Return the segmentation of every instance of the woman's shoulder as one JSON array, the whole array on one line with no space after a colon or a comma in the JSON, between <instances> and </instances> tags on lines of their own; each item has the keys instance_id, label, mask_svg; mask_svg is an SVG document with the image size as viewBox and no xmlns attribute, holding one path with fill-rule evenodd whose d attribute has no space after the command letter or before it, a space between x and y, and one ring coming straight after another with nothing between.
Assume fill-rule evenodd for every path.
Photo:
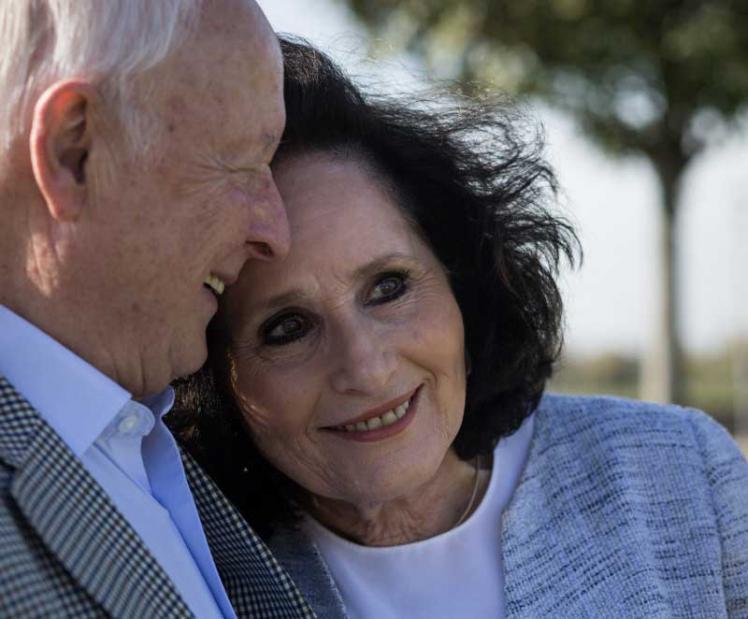
<instances>
[{"instance_id":1,"label":"woman's shoulder","mask_svg":"<svg viewBox=\"0 0 748 619\"><path fill-rule=\"evenodd\" d=\"M551 445L569 444L598 450L648 448L662 448L695 450L695 454L707 455L715 446L734 443L724 427L704 412L695 409L608 396L586 396L546 394L542 399L535 414L536 440Z\"/></svg>"},{"instance_id":2,"label":"woman's shoulder","mask_svg":"<svg viewBox=\"0 0 748 619\"><path fill-rule=\"evenodd\" d=\"M748 486L748 463L733 439L721 425L701 411L673 405L663 405L612 397L590 396L570 396L549 394L544 396L535 414L535 427L527 471L539 478L552 477L560 471L572 478L594 479L596 484L606 484L656 494L661 498L670 494L695 493L696 486L702 488L704 501L719 500L720 489L742 484Z\"/></svg>"},{"instance_id":3,"label":"woman's shoulder","mask_svg":"<svg viewBox=\"0 0 748 619\"><path fill-rule=\"evenodd\" d=\"M560 616L576 616L581 608L577 596L582 590L586 611L597 603L603 607L629 609L628 616L661 616L651 608L662 608L662 616L670 616L676 607L678 616L705 616L704 609L726 603L729 610L748 610L748 463L724 428L704 413L692 409L615 398L546 395L535 413L533 439L527 465L503 524L510 604L534 616L545 616L552 607ZM521 567L535 562L540 555L547 569L538 575ZM553 592L537 593L548 582L554 582Z\"/></svg>"}]
</instances>

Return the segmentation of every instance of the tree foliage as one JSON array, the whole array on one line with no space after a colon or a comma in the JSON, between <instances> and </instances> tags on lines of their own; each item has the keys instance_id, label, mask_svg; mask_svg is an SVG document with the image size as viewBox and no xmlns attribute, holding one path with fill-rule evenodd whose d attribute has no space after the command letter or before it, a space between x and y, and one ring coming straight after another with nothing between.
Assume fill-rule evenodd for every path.
<instances>
[{"instance_id":1,"label":"tree foliage","mask_svg":"<svg viewBox=\"0 0 748 619\"><path fill-rule=\"evenodd\" d=\"M681 396L678 330L675 223L682 177L690 161L710 142L715 128L725 126L740 116L748 99L748 3L744 0L346 0L355 14L388 44L394 41L425 60L435 76L454 81L469 93L489 86L517 95L531 95L547 101L573 115L587 135L612 154L639 154L650 160L661 182L664 223L662 235L663 269L663 309L661 355L655 371L662 386L653 397L680 400Z\"/></svg>"},{"instance_id":2,"label":"tree foliage","mask_svg":"<svg viewBox=\"0 0 748 619\"><path fill-rule=\"evenodd\" d=\"M715 121L733 118L743 107L748 91L748 3L740 0L349 0L349 5L375 32L387 34L423 57L440 77L457 79L469 91L489 85L515 93L537 95L570 112L597 142L613 153L642 153L658 165L658 172L674 175L701 149Z\"/></svg>"}]
</instances>

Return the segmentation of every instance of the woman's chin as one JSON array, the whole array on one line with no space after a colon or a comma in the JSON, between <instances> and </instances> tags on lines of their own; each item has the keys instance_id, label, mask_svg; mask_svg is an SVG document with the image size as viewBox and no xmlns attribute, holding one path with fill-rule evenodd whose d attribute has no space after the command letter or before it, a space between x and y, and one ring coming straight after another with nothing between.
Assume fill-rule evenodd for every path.
<instances>
[{"instance_id":1,"label":"woman's chin","mask_svg":"<svg viewBox=\"0 0 748 619\"><path fill-rule=\"evenodd\" d=\"M330 494L336 497L335 502L342 501L359 511L368 512L375 511L402 502L409 503L421 496L425 487L436 479L444 454L434 454L395 463L391 459L387 466L372 467L368 474L361 474L352 479L341 479L335 484L339 490ZM358 471L366 471L361 466Z\"/></svg>"}]
</instances>

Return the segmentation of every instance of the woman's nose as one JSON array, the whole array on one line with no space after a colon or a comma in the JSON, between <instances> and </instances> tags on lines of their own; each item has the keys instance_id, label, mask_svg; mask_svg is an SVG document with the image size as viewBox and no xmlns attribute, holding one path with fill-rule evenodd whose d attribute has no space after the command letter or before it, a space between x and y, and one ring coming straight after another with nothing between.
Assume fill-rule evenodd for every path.
<instances>
[{"instance_id":1,"label":"woman's nose","mask_svg":"<svg viewBox=\"0 0 748 619\"><path fill-rule=\"evenodd\" d=\"M395 371L397 363L397 354L389 339L381 331L360 322L348 325L335 334L337 345L333 347L332 356L335 365L331 377L332 388L341 393L352 393L375 394L388 385Z\"/></svg>"}]
</instances>

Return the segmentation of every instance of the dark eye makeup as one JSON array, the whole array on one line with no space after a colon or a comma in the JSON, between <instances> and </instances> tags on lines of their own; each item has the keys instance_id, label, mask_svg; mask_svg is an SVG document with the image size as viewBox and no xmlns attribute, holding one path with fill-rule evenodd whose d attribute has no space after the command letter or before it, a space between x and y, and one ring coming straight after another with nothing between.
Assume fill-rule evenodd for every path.
<instances>
[{"instance_id":1,"label":"dark eye makeup","mask_svg":"<svg viewBox=\"0 0 748 619\"><path fill-rule=\"evenodd\" d=\"M367 300L367 304L372 305L377 305L387 303L395 300L403 295L408 289L409 275L406 271L394 270L382 273L377 276L368 296Z\"/></svg>"},{"instance_id":2,"label":"dark eye makeup","mask_svg":"<svg viewBox=\"0 0 748 619\"><path fill-rule=\"evenodd\" d=\"M275 346L279 346L291 343L305 336L314 326L314 320L302 311L294 308L285 309L271 317L262 324L259 329L260 339L264 345Z\"/></svg>"},{"instance_id":3,"label":"dark eye makeup","mask_svg":"<svg viewBox=\"0 0 748 619\"><path fill-rule=\"evenodd\" d=\"M282 346L291 344L307 336L317 325L317 320L305 310L291 307L281 310L262 323L258 330L259 338L263 346ZM409 289L410 274L403 270L389 270L376 275L363 300L364 306L378 306L392 302L403 296Z\"/></svg>"}]
</instances>

